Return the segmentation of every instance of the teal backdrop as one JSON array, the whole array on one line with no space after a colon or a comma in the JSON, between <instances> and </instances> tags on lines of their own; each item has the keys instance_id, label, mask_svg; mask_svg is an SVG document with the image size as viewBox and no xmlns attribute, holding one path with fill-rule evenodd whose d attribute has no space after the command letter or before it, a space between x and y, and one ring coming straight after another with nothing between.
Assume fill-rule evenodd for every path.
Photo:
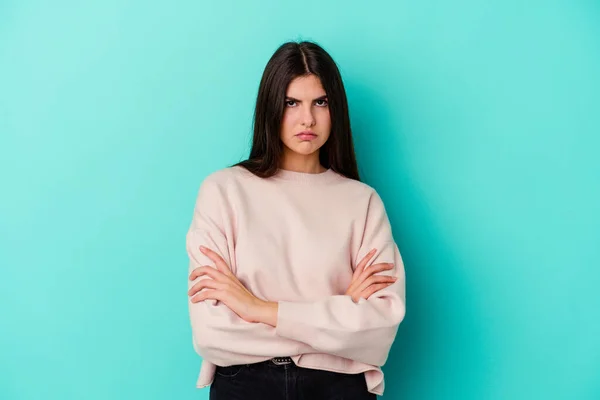
<instances>
[{"instance_id":1,"label":"teal backdrop","mask_svg":"<svg viewBox=\"0 0 600 400\"><path fill-rule=\"evenodd\" d=\"M333 2L152 1L112 0L94 2L5 0L0 3L0 396L1 400L208 399L208 390L194 388L201 360L193 351L187 311L187 259L184 242L198 188L206 174L240 160L248 154L254 101L263 67L276 48L286 40L313 39L328 50L340 66L349 99L356 149L363 180L380 191L407 268L407 313L386 366L386 399L435 400L600 399L600 161L600 2L592 0L536 1L496 0Z\"/></svg>"}]
</instances>

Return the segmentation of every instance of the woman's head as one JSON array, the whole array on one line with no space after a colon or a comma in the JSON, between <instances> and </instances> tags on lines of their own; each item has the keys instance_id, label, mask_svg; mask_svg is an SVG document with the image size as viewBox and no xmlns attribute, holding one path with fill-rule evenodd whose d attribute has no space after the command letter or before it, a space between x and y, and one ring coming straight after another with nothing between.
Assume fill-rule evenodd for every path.
<instances>
[{"instance_id":1,"label":"woman's head","mask_svg":"<svg viewBox=\"0 0 600 400\"><path fill-rule=\"evenodd\" d=\"M345 89L338 69L334 61L326 51L313 42L288 42L279 47L266 65L259 87L254 117L254 132L251 152L249 158L239 164L261 177L272 176L282 165L283 161L292 158L318 157L320 164L352 179L359 179L354 151ZM304 131L315 133L313 137L297 136Z\"/></svg>"},{"instance_id":2,"label":"woman's head","mask_svg":"<svg viewBox=\"0 0 600 400\"><path fill-rule=\"evenodd\" d=\"M307 159L314 158L313 162L318 162L320 150L326 143L329 138L331 130L331 119L327 94L321 83L320 79L313 74L299 76L293 79L287 87L284 104L284 108L280 130L280 137L283 147L281 166L303 164Z\"/></svg>"}]
</instances>

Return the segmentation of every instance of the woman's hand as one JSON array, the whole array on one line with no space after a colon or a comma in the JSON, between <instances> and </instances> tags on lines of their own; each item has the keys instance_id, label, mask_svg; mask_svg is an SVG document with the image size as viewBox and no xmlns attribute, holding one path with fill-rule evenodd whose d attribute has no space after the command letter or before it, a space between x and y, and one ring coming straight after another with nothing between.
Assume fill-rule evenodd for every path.
<instances>
[{"instance_id":1,"label":"woman's hand","mask_svg":"<svg viewBox=\"0 0 600 400\"><path fill-rule=\"evenodd\" d=\"M353 274L352 281L345 294L351 296L352 300L356 303L362 298L367 299L376 292L393 284L398 279L394 277L386 275L375 275L376 273L393 269L395 265L388 263L383 263L371 265L368 269L365 270L365 266L375 253L375 248L369 252L357 266Z\"/></svg>"},{"instance_id":2,"label":"woman's hand","mask_svg":"<svg viewBox=\"0 0 600 400\"><path fill-rule=\"evenodd\" d=\"M188 296L193 296L190 301L194 303L203 301L207 299L214 299L222 302L240 317L248 322L261 322L276 326L278 304L259 299L246 289L232 272L227 264L218 254L211 250L201 246L199 250L215 263L216 269L210 266L205 266L199 267L193 270L189 277L192 281L202 276L207 276L211 279L203 279L197 282L188 292Z\"/></svg>"}]
</instances>

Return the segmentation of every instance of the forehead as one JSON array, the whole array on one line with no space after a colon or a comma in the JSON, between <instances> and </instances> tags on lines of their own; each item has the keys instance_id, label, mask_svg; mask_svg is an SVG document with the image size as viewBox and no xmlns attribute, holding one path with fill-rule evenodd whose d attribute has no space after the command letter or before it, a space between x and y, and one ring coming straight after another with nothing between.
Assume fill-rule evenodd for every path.
<instances>
[{"instance_id":1,"label":"forehead","mask_svg":"<svg viewBox=\"0 0 600 400\"><path fill-rule=\"evenodd\" d=\"M291 81L287 88L286 95L297 98L306 97L314 98L326 95L326 93L323 87L319 78L314 75L303 76L297 77Z\"/></svg>"}]
</instances>

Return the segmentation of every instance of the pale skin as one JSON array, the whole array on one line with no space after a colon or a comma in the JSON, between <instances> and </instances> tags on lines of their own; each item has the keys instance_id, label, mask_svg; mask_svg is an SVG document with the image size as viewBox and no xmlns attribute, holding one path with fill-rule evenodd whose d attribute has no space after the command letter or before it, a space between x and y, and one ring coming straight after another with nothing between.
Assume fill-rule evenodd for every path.
<instances>
[{"instance_id":1,"label":"pale skin","mask_svg":"<svg viewBox=\"0 0 600 400\"><path fill-rule=\"evenodd\" d=\"M296 78L288 85L280 135L284 148L280 169L308 173L320 173L326 170L319 162L319 150L329 137L331 129L331 121L326 93L318 77L311 75ZM200 251L213 262L214 266L202 266L193 270L189 277L191 281L204 277L192 286L188 292L192 303L213 299L222 302L244 320L251 323L262 323L277 327L278 303L259 299L246 289L233 273L225 261L213 250L200 246ZM376 252L374 248L359 263L354 270L351 282L345 293L356 303L361 298L367 299L376 292L396 282L396 277L375 274L394 268L393 264L386 263L374 264L366 268L369 261ZM312 140L304 140L295 135L306 130L313 132L317 136Z\"/></svg>"},{"instance_id":2,"label":"pale skin","mask_svg":"<svg viewBox=\"0 0 600 400\"><path fill-rule=\"evenodd\" d=\"M319 150L329 138L331 129L331 121L327 96L318 78L312 75L295 78L289 85L286 92L285 107L281 124L280 137L284 145L281 168L287 170L308 173L319 173L327 170L319 162ZM304 140L295 135L306 130L311 131L318 136L312 140Z\"/></svg>"}]
</instances>

